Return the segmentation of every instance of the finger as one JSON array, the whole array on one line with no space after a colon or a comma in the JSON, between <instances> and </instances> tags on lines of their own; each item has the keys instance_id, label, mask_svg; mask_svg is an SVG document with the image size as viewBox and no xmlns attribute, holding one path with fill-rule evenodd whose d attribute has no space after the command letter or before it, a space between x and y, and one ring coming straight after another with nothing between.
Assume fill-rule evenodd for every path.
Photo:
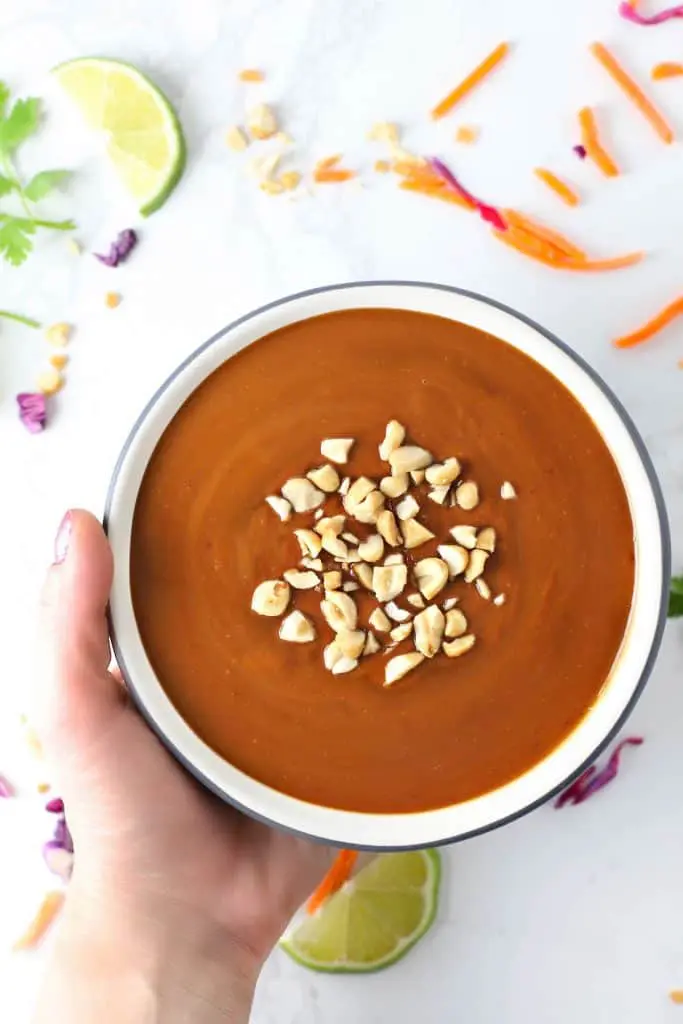
<instances>
[{"instance_id":1,"label":"finger","mask_svg":"<svg viewBox=\"0 0 683 1024\"><path fill-rule=\"evenodd\" d=\"M107 670L109 655L106 609L112 578L113 568L111 552L100 523L88 512L73 509L64 519L55 544L55 562L48 572L41 599L38 675L36 681L36 723L47 746L52 747L57 757L93 742L118 702L118 688Z\"/></svg>"}]
</instances>

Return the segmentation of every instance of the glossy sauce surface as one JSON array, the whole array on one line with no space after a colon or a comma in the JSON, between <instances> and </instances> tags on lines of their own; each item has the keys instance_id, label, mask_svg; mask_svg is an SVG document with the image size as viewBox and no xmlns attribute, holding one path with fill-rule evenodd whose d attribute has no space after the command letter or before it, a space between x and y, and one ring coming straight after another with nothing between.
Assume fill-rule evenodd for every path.
<instances>
[{"instance_id":1,"label":"glossy sauce surface","mask_svg":"<svg viewBox=\"0 0 683 1024\"><path fill-rule=\"evenodd\" d=\"M634 580L634 545L627 499L615 465L593 423L565 388L542 368L505 343L472 328L440 318L396 310L367 309L330 314L283 328L237 354L209 377L178 412L161 439L144 477L135 512L131 556L132 599L143 642L162 685L183 717L212 748L253 777L294 796L329 806L379 813L416 811L460 802L509 782L543 758L579 723L600 692L621 643L629 612ZM481 503L473 512L438 508L422 494L420 519L445 542L449 525L495 526L499 543L485 574L494 594L505 593L506 604L496 608L463 583L451 584L442 596L457 595L478 641L474 649L459 660L436 656L389 689L382 687L385 655L363 658L357 671L333 677L322 664L322 646L333 637L319 612L319 593L297 593L296 606L314 617L321 641L301 646L278 640L278 619L259 617L249 609L255 585L297 565L301 556L292 528L313 525L312 512L282 524L263 501L289 478L321 464L320 441L326 437L355 437L348 475L386 475L376 448L391 417L407 425L410 439L442 459L455 454L480 487ZM502 481L513 481L519 498L500 500ZM419 548L419 558L435 553L437 539ZM413 649L406 640L393 654Z\"/></svg>"}]
</instances>

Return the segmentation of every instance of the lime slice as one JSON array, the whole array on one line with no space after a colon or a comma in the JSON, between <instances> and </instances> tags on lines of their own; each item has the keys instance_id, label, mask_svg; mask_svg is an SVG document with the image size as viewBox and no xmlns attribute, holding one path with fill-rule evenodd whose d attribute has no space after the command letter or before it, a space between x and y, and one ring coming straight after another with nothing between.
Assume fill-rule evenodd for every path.
<instances>
[{"instance_id":1,"label":"lime slice","mask_svg":"<svg viewBox=\"0 0 683 1024\"><path fill-rule=\"evenodd\" d=\"M422 850L411 852L381 855L329 899L315 915L295 922L280 942L281 947L300 964L317 971L344 973L372 972L388 967L403 957L431 926L436 913L440 879L440 860L437 851Z\"/></svg>"},{"instance_id":2,"label":"lime slice","mask_svg":"<svg viewBox=\"0 0 683 1024\"><path fill-rule=\"evenodd\" d=\"M180 123L170 103L159 89L137 69L123 62L97 58L81 58L57 66L53 72L63 88L79 108L89 126L106 134L108 154L127 191L140 205L140 212L146 216L157 210L164 202L180 179L184 167L186 148Z\"/></svg>"}]
</instances>

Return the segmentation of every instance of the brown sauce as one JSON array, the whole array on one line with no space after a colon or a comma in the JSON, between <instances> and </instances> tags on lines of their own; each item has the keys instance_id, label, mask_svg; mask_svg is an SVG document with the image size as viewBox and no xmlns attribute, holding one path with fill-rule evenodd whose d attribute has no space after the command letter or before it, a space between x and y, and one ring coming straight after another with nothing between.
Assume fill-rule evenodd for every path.
<instances>
[{"instance_id":1,"label":"brown sauce","mask_svg":"<svg viewBox=\"0 0 683 1024\"><path fill-rule=\"evenodd\" d=\"M234 765L274 788L315 803L366 812L412 812L461 802L509 782L543 758L581 721L601 690L622 640L631 602L634 577L633 529L625 492L611 456L589 417L560 383L513 347L474 329L439 318L401 311L372 309L330 314L283 328L237 354L209 377L182 407L162 437L146 471L135 511L131 557L133 604L145 648L163 686L182 716L209 745ZM323 462L318 446L324 437L347 436L357 440L348 468L350 476L386 474L376 448L391 417L407 425L411 440L442 458L456 454L479 485L482 504L469 514L422 500L422 519L444 542L447 526L463 523L495 526L500 540L485 575L494 593L505 592L506 605L496 608L463 583L442 592L457 594L478 643L464 658L428 661L388 690L382 686L385 656L368 657L349 675L333 676L322 665L322 646L333 636L319 614L319 593L297 594L297 606L314 617L322 641L298 646L277 639L278 619L259 617L249 610L255 584L296 566L301 557L292 527L313 525L312 512L282 524L263 500L289 478ZM518 500L501 501L502 481L514 481ZM435 553L436 540L419 549L420 558ZM405 641L394 654L412 649Z\"/></svg>"}]
</instances>

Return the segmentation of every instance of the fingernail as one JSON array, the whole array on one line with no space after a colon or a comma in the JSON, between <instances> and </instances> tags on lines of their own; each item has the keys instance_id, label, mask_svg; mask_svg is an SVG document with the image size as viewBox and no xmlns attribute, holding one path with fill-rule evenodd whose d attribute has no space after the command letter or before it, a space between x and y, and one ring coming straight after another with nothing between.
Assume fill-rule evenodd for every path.
<instances>
[{"instance_id":1,"label":"fingernail","mask_svg":"<svg viewBox=\"0 0 683 1024\"><path fill-rule=\"evenodd\" d=\"M54 564L59 564L63 562L67 555L71 536L72 522L71 512L67 512L62 520L57 533L54 544Z\"/></svg>"}]
</instances>

